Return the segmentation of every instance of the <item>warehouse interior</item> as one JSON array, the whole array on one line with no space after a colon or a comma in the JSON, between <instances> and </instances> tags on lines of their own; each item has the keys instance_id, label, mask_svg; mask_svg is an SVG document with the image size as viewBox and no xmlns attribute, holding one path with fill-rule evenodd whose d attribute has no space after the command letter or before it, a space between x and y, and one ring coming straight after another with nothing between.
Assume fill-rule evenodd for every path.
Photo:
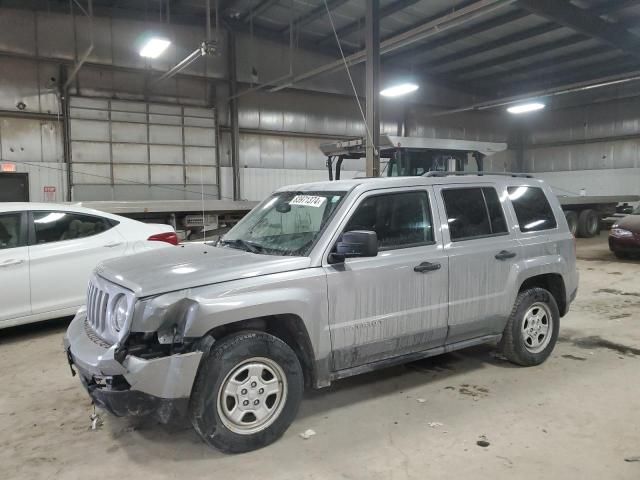
<instances>
[{"instance_id":1,"label":"warehouse interior","mask_svg":"<svg viewBox=\"0 0 640 480\"><path fill-rule=\"evenodd\" d=\"M607 244L610 227L638 206L640 192L640 0L0 0L0 200L76 204L120 213L135 207L140 217L160 205L171 205L150 220L180 228L173 213L189 202L198 214L242 215L283 186L328 180L327 158L320 145L364 139L363 155L342 160L341 179L387 175L388 166L376 150L382 136L502 143L505 147L484 159L484 173L520 172L545 181L559 198L607 198L612 207L593 234L577 239L578 296L561 325L556 350L540 368L513 368L485 345L337 381L327 389L306 392L298 416L283 438L266 448L238 456L216 452L199 439L190 426L165 426L153 421L118 418L98 410L100 425L96 429L94 405L70 372L61 342L70 317L0 330L0 356L5 384L0 400L0 424L4 433L0 458L6 478L91 478L127 474L172 479L179 475L283 478L452 478L467 474L495 478L640 478L640 452L638 362L640 355L640 265L637 257L616 258ZM164 39L166 49L154 58L139 53L150 39ZM403 96L380 96L380 90L410 83L416 90ZM541 109L514 115L509 107L539 104Z\"/></svg>"}]
</instances>

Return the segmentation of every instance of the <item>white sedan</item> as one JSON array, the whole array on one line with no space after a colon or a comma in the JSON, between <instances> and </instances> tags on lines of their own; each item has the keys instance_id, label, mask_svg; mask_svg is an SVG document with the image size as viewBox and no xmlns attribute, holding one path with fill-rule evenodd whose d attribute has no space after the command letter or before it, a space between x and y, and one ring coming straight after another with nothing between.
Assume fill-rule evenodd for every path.
<instances>
[{"instance_id":1,"label":"white sedan","mask_svg":"<svg viewBox=\"0 0 640 480\"><path fill-rule=\"evenodd\" d=\"M73 314L84 304L88 280L91 272L101 260L132 254L155 248L171 247L179 242L172 226L160 224L147 224L123 217L80 207L54 204L22 203L0 203L0 328L44 320Z\"/></svg>"}]
</instances>

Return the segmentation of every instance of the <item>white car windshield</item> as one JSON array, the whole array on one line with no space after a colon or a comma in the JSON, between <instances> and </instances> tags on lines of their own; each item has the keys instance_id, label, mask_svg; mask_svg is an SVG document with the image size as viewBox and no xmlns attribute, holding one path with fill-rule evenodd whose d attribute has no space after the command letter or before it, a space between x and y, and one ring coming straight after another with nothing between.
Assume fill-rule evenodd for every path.
<instances>
[{"instance_id":1,"label":"white car windshield","mask_svg":"<svg viewBox=\"0 0 640 480\"><path fill-rule=\"evenodd\" d=\"M276 192L252 211L221 239L220 245L246 250L255 253L278 255L303 256L308 255L331 217L347 192L331 191L295 192Z\"/></svg>"}]
</instances>

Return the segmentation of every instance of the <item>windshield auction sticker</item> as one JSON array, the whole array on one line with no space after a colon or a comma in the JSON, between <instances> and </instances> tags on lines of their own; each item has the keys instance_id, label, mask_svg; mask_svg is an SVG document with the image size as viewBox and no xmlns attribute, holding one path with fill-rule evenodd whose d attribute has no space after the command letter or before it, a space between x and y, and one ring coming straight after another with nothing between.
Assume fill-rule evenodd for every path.
<instances>
[{"instance_id":1,"label":"windshield auction sticker","mask_svg":"<svg viewBox=\"0 0 640 480\"><path fill-rule=\"evenodd\" d=\"M318 208L322 206L327 199L324 197L308 195L297 195L288 203L291 205L308 206Z\"/></svg>"}]
</instances>

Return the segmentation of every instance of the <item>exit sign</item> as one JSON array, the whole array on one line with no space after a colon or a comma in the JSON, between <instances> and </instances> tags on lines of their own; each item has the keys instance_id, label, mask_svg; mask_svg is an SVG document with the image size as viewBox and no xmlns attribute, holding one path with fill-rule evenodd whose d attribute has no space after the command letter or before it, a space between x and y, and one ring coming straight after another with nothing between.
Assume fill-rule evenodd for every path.
<instances>
[{"instance_id":1,"label":"exit sign","mask_svg":"<svg viewBox=\"0 0 640 480\"><path fill-rule=\"evenodd\" d=\"M16 168L16 164L10 163L0 163L0 172L7 173L15 173L17 169Z\"/></svg>"}]
</instances>

